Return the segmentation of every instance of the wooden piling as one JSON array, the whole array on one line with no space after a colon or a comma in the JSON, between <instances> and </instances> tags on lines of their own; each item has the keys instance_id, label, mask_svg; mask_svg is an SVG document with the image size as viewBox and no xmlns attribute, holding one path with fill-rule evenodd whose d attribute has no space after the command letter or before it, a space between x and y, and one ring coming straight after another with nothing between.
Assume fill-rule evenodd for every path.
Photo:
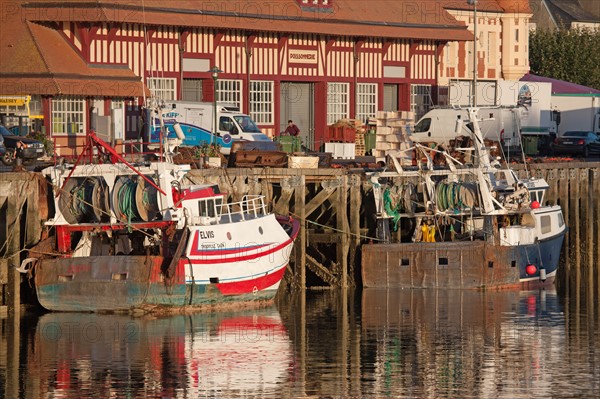
<instances>
[{"instance_id":1,"label":"wooden piling","mask_svg":"<svg viewBox=\"0 0 600 399\"><path fill-rule=\"evenodd\" d=\"M294 187L294 212L297 218L299 219L301 226L295 247L296 249L296 257L295 261L296 267L296 273L299 280L299 284L302 289L306 289L306 257L307 235L306 216L307 216L305 204L306 194L306 179L304 175L296 176L292 184Z\"/></svg>"},{"instance_id":2,"label":"wooden piling","mask_svg":"<svg viewBox=\"0 0 600 399\"><path fill-rule=\"evenodd\" d=\"M336 225L339 238L337 245L337 263L338 263L341 275L340 286L343 288L347 288L347 272L349 244L349 225L347 217L348 201L348 191L347 176L343 176L341 184L337 189L336 210Z\"/></svg>"},{"instance_id":3,"label":"wooden piling","mask_svg":"<svg viewBox=\"0 0 600 399\"><path fill-rule=\"evenodd\" d=\"M581 213L585 213L585 211L581 209L581 195L580 188L586 184L581 180L586 179L587 175L584 168L571 169L573 178L571 182L571 188L570 192L572 195L571 208L571 212L573 212L574 218L574 242L571 243L575 253L575 287L581 287L581 276L582 272L581 267L581 262L582 258L581 253L581 245L582 241L581 232L581 219L582 221Z\"/></svg>"},{"instance_id":4,"label":"wooden piling","mask_svg":"<svg viewBox=\"0 0 600 399\"><path fill-rule=\"evenodd\" d=\"M358 261L359 249L361 238L360 213L362 205L361 186L361 181L360 176L354 175L349 177L348 183L350 187L350 221L349 219L351 236L350 239L350 251L348 259L349 263L348 268L348 285L355 288L356 284L354 277L356 275L355 266Z\"/></svg>"},{"instance_id":5,"label":"wooden piling","mask_svg":"<svg viewBox=\"0 0 600 399\"><path fill-rule=\"evenodd\" d=\"M593 221L595 205L593 199L593 170L587 168L584 196L585 200L582 206L586 213L585 222L586 231L585 234L585 259L586 267L587 287L586 291L588 300L588 311L591 310L593 315L594 302L593 299L594 285L593 281L594 277L593 269L594 258L593 260L594 245L594 225Z\"/></svg>"},{"instance_id":6,"label":"wooden piling","mask_svg":"<svg viewBox=\"0 0 600 399\"><path fill-rule=\"evenodd\" d=\"M589 264L593 266L596 273L596 298L600 298L600 202L600 168L594 168L592 171L592 186L590 191L593 193L592 198L596 201L595 206L595 245L591 246L595 249L595 254L591 254L593 261L594 262ZM598 319L600 320L600 305L598 308L599 315ZM593 275L593 272L589 273Z\"/></svg>"},{"instance_id":7,"label":"wooden piling","mask_svg":"<svg viewBox=\"0 0 600 399\"><path fill-rule=\"evenodd\" d=\"M565 168L560 170L559 175L559 182L560 192L559 196L560 200L560 204L563 210L566 225L570 227L570 208L569 185L569 175L570 177L569 169ZM564 278L558 280L563 282L568 293L571 278L570 263L570 252L571 235L568 233L565 237L564 244L563 256L561 264L565 265L563 274Z\"/></svg>"}]
</instances>

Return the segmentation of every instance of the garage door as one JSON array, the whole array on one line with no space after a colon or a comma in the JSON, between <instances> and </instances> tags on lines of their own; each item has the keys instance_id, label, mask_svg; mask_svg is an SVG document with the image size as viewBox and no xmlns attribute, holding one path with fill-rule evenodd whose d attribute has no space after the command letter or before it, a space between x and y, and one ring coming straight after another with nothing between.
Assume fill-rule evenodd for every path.
<instances>
[{"instance_id":1,"label":"garage door","mask_svg":"<svg viewBox=\"0 0 600 399\"><path fill-rule=\"evenodd\" d=\"M300 135L305 146L311 149L315 149L314 136L314 83L282 82L280 93L280 121L279 132L285 131L289 119L293 120L300 130Z\"/></svg>"}]
</instances>

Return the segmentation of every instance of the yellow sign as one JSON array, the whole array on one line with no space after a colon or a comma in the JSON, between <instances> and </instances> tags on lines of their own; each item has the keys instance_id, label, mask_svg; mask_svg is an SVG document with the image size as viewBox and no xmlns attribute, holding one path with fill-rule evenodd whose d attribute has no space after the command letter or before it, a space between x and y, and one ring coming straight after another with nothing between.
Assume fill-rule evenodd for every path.
<instances>
[{"instance_id":1,"label":"yellow sign","mask_svg":"<svg viewBox=\"0 0 600 399\"><path fill-rule=\"evenodd\" d=\"M307 64L318 64L317 54L317 50L310 50L288 49L288 63Z\"/></svg>"},{"instance_id":2,"label":"yellow sign","mask_svg":"<svg viewBox=\"0 0 600 399\"><path fill-rule=\"evenodd\" d=\"M30 96L16 96L12 97L4 96L0 96L0 106L22 106L27 105L30 101Z\"/></svg>"}]
</instances>

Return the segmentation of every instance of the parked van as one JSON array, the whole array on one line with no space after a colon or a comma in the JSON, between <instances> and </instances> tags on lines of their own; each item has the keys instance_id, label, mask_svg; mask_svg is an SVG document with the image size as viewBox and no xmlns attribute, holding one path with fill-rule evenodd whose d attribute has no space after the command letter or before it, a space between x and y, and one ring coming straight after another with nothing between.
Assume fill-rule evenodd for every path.
<instances>
[{"instance_id":1,"label":"parked van","mask_svg":"<svg viewBox=\"0 0 600 399\"><path fill-rule=\"evenodd\" d=\"M529 136L541 138L540 145L548 145L552 137L551 133L555 132L555 127L551 126L534 127L525 124L528 117L528 110L522 107L481 107L478 113L482 135L487 139L499 142L506 148L522 148L521 136ZM470 136L470 126L467 109L459 108L440 108L431 110L417 122L410 137L413 142L436 142L437 144L448 145L450 140L454 139L458 136Z\"/></svg>"},{"instance_id":2,"label":"parked van","mask_svg":"<svg viewBox=\"0 0 600 399\"><path fill-rule=\"evenodd\" d=\"M215 143L220 145L222 153L229 154L233 140L262 141L272 141L256 125L254 121L248 115L241 113L239 107L233 104L217 103L216 115L217 123L217 130L214 126L215 114L214 104L209 102L195 102L171 101L165 103L162 109L162 118L169 138L177 138L174 125L178 124L185 137L181 144L185 146L194 146L206 143ZM156 114L153 118L154 124L151 130L150 141L158 143L160 139L160 123Z\"/></svg>"}]
</instances>

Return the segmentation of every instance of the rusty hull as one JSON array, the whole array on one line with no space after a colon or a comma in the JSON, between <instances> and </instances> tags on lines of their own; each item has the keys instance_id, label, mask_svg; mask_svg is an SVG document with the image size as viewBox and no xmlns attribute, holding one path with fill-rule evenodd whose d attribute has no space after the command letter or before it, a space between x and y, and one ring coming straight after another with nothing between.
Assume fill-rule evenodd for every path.
<instances>
[{"instance_id":1,"label":"rusty hull","mask_svg":"<svg viewBox=\"0 0 600 399\"><path fill-rule=\"evenodd\" d=\"M445 288L470 289L518 286L520 283L518 261L518 251L513 247L491 245L483 241L466 241L458 242L383 244L368 244L362 246L362 277L364 287L432 288Z\"/></svg>"}]
</instances>

